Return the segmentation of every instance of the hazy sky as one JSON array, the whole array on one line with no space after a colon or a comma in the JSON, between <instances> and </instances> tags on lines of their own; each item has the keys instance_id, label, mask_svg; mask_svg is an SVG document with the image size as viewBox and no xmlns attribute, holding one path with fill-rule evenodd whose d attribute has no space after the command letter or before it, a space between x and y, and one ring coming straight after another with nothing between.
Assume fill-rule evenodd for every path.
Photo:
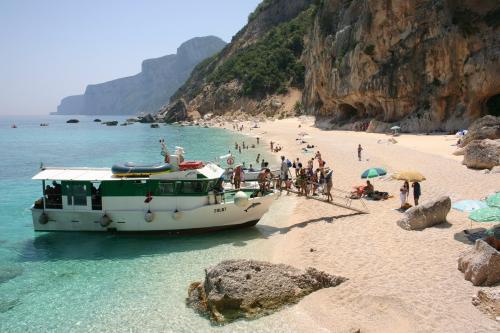
<instances>
[{"instance_id":1,"label":"hazy sky","mask_svg":"<svg viewBox=\"0 0 500 333\"><path fill-rule=\"evenodd\" d=\"M142 60L174 53L181 43L193 37L211 35L218 36L227 42L246 22L249 14L261 0L79 0L0 0L0 115L37 114L47 114L54 111L62 98L71 95L82 94L87 84L98 83L139 73Z\"/></svg>"}]
</instances>

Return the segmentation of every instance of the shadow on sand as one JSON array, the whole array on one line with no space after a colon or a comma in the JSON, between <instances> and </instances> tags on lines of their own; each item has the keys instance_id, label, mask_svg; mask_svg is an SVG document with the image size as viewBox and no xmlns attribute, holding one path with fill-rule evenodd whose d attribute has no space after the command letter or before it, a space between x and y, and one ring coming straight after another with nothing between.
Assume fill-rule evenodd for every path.
<instances>
[{"instance_id":1,"label":"shadow on sand","mask_svg":"<svg viewBox=\"0 0 500 333\"><path fill-rule=\"evenodd\" d=\"M259 227L263 232L266 236L266 238L271 235L277 233L283 234L287 233L293 229L298 228L303 228L312 223L322 222L331 223L335 220L348 217L352 217L358 215L363 215L363 213L353 212L354 213L336 215L332 216L306 220L289 226L283 227L274 227L266 225L260 225Z\"/></svg>"}]
</instances>

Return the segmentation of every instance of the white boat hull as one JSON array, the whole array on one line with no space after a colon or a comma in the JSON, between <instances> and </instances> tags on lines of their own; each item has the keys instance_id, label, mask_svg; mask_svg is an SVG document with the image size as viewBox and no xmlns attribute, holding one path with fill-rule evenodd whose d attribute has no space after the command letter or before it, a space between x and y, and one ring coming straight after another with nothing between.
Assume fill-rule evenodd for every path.
<instances>
[{"instance_id":1,"label":"white boat hull","mask_svg":"<svg viewBox=\"0 0 500 333\"><path fill-rule=\"evenodd\" d=\"M158 207L151 207L152 221L148 222L146 217L147 209L135 210L119 209L100 211L74 211L51 209L42 209L32 208L33 223L35 231L108 231L131 232L186 231L217 230L227 228L232 228L255 225L268 210L274 199L274 195L267 195L263 197L250 198L246 207L239 207L232 202L208 205L176 212L170 209L163 210ZM112 221L107 225L103 225L102 218L104 214ZM40 218L42 214L46 214L46 219Z\"/></svg>"}]
</instances>

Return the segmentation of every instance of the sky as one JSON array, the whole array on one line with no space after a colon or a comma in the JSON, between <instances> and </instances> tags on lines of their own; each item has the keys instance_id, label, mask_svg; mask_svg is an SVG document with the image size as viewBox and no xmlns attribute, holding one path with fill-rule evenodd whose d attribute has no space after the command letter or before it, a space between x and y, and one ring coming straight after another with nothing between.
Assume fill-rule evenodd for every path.
<instances>
[{"instance_id":1,"label":"sky","mask_svg":"<svg viewBox=\"0 0 500 333\"><path fill-rule=\"evenodd\" d=\"M39 115L54 112L61 99L70 95L82 94L88 84L94 84L139 73L142 60L174 53L179 45L190 38L211 35L218 36L227 42L246 24L248 16L261 0L79 0L0 0L0 115Z\"/></svg>"}]
</instances>

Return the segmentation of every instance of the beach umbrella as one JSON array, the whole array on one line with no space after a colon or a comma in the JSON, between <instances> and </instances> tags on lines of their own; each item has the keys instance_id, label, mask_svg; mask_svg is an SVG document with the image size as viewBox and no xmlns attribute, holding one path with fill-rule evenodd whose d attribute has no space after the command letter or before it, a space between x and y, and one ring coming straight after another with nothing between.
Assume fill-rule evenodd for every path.
<instances>
[{"instance_id":1,"label":"beach umbrella","mask_svg":"<svg viewBox=\"0 0 500 333\"><path fill-rule=\"evenodd\" d=\"M472 211L469 215L469 218L477 222L500 222L500 208L496 207L485 207L487 208L483 208Z\"/></svg>"},{"instance_id":2,"label":"beach umbrella","mask_svg":"<svg viewBox=\"0 0 500 333\"><path fill-rule=\"evenodd\" d=\"M417 171L405 171L397 173L393 176L394 179L401 180L405 180L411 182L420 182L426 180L426 179L424 175Z\"/></svg>"},{"instance_id":3,"label":"beach umbrella","mask_svg":"<svg viewBox=\"0 0 500 333\"><path fill-rule=\"evenodd\" d=\"M373 178L385 175L387 174L386 170L385 170L381 168L371 168L366 170L361 174L361 178L365 179L366 178Z\"/></svg>"},{"instance_id":4,"label":"beach umbrella","mask_svg":"<svg viewBox=\"0 0 500 333\"><path fill-rule=\"evenodd\" d=\"M389 129L394 130L398 130L402 128L398 126L394 126Z\"/></svg>"},{"instance_id":5,"label":"beach umbrella","mask_svg":"<svg viewBox=\"0 0 500 333\"><path fill-rule=\"evenodd\" d=\"M471 212L475 210L485 208L489 206L483 201L475 200L462 200L457 202L456 202L452 205L452 209L453 208L460 211Z\"/></svg>"},{"instance_id":6,"label":"beach umbrella","mask_svg":"<svg viewBox=\"0 0 500 333\"><path fill-rule=\"evenodd\" d=\"M500 208L500 192L498 192L496 193L491 195L487 197L486 202L488 206L492 207L496 207Z\"/></svg>"}]
</instances>

